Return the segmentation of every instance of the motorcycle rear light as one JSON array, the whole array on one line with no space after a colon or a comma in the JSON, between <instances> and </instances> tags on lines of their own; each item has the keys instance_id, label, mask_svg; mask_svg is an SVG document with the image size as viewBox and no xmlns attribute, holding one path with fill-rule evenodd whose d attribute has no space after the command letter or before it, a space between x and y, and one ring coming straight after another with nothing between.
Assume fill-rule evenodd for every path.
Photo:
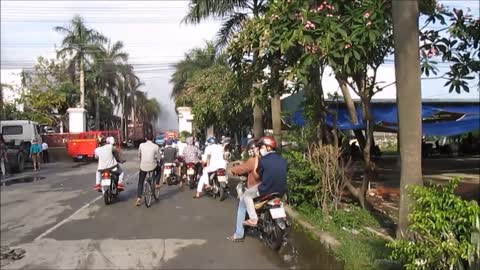
<instances>
[{"instance_id":1,"label":"motorcycle rear light","mask_svg":"<svg viewBox=\"0 0 480 270\"><path fill-rule=\"evenodd\" d=\"M102 178L110 178L110 172L107 171L105 172L102 173Z\"/></svg>"},{"instance_id":2,"label":"motorcycle rear light","mask_svg":"<svg viewBox=\"0 0 480 270\"><path fill-rule=\"evenodd\" d=\"M190 168L194 168L194 164L191 164L191 163L187 165L189 169Z\"/></svg>"},{"instance_id":3,"label":"motorcycle rear light","mask_svg":"<svg viewBox=\"0 0 480 270\"><path fill-rule=\"evenodd\" d=\"M218 176L225 176L225 170L218 170L217 173Z\"/></svg>"},{"instance_id":4,"label":"motorcycle rear light","mask_svg":"<svg viewBox=\"0 0 480 270\"><path fill-rule=\"evenodd\" d=\"M278 206L282 204L282 203L281 199L278 198L273 200L273 205Z\"/></svg>"}]
</instances>

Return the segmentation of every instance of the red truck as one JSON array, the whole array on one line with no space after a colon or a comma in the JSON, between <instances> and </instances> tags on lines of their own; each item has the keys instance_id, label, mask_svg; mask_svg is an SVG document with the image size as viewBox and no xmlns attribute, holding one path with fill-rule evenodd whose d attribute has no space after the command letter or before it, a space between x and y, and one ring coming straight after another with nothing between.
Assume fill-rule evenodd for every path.
<instances>
[{"instance_id":1,"label":"red truck","mask_svg":"<svg viewBox=\"0 0 480 270\"><path fill-rule=\"evenodd\" d=\"M117 148L120 152L120 146L119 142L121 142L120 131L91 131L77 134L70 134L67 143L67 149L68 153L72 158L75 162L83 160L94 159L95 157L94 151L98 146L98 140L99 136L109 137L111 136L115 138Z\"/></svg>"},{"instance_id":2,"label":"red truck","mask_svg":"<svg viewBox=\"0 0 480 270\"><path fill-rule=\"evenodd\" d=\"M144 141L146 136L151 135L149 136L153 135L153 127L151 123L145 122L136 122L134 123L130 122L127 127L128 127L127 132L128 130L128 139L133 143L135 147L137 147Z\"/></svg>"}]
</instances>

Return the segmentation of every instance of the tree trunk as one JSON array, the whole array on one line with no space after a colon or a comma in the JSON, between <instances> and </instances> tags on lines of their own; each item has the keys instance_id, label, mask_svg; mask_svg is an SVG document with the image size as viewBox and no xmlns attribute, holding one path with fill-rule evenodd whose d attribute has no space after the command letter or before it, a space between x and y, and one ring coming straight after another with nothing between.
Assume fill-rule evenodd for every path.
<instances>
[{"instance_id":1,"label":"tree trunk","mask_svg":"<svg viewBox=\"0 0 480 270\"><path fill-rule=\"evenodd\" d=\"M96 93L95 106L95 126L96 130L101 130L100 125L100 96L98 92Z\"/></svg>"},{"instance_id":2,"label":"tree trunk","mask_svg":"<svg viewBox=\"0 0 480 270\"><path fill-rule=\"evenodd\" d=\"M360 198L359 196L360 203L363 208L367 208L366 195L369 183L372 179L374 175L374 163L371 159L371 151L374 129L373 116L371 112L371 105L369 97L362 97L363 108L364 112L364 118L366 125L366 133L365 144L362 149L364 162L365 163L364 174L362 181L362 184L360 188Z\"/></svg>"},{"instance_id":3,"label":"tree trunk","mask_svg":"<svg viewBox=\"0 0 480 270\"><path fill-rule=\"evenodd\" d=\"M310 126L314 127L315 132L314 132L312 140L321 146L326 139L327 144L331 142L331 137L327 128L326 123L326 106L323 95L323 87L321 83L321 74L320 67L316 66L312 66L310 70L309 77L309 84L305 88L305 96L306 100L305 107L305 113L312 115L308 120Z\"/></svg>"},{"instance_id":4,"label":"tree trunk","mask_svg":"<svg viewBox=\"0 0 480 270\"><path fill-rule=\"evenodd\" d=\"M281 55L277 54L272 66L271 72L272 78L274 82L272 86L271 111L272 115L272 128L274 137L277 143L278 149L276 150L281 151L281 96L280 96L283 85L283 83L280 78L279 73L280 64L281 58L280 60Z\"/></svg>"},{"instance_id":5,"label":"tree trunk","mask_svg":"<svg viewBox=\"0 0 480 270\"><path fill-rule=\"evenodd\" d=\"M263 137L264 136L263 119L263 112L261 107L259 104L255 103L254 105L253 112L253 128L254 138L259 139Z\"/></svg>"},{"instance_id":6,"label":"tree trunk","mask_svg":"<svg viewBox=\"0 0 480 270\"><path fill-rule=\"evenodd\" d=\"M401 165L400 194L399 222L397 233L397 237L403 237L407 235L409 223L408 216L411 211L412 201L409 197L405 186L422 185L421 154L422 122L421 101L420 65L419 61L418 22L419 11L418 10L418 1L393 0L392 4L394 37L395 53L395 68L399 125L399 129Z\"/></svg>"},{"instance_id":7,"label":"tree trunk","mask_svg":"<svg viewBox=\"0 0 480 270\"><path fill-rule=\"evenodd\" d=\"M80 100L81 108L85 108L85 87L84 83L85 79L84 72L84 62L83 57L80 57L80 83L79 81L80 87Z\"/></svg>"},{"instance_id":8,"label":"tree trunk","mask_svg":"<svg viewBox=\"0 0 480 270\"><path fill-rule=\"evenodd\" d=\"M341 89L347 109L348 112L350 117L350 121L353 125L357 125L359 122L358 120L356 108L345 80L337 76L337 80ZM365 137L362 132L362 130L354 130L355 137L356 137L360 148L363 149L365 146Z\"/></svg>"},{"instance_id":9,"label":"tree trunk","mask_svg":"<svg viewBox=\"0 0 480 270\"><path fill-rule=\"evenodd\" d=\"M282 141L281 134L281 98L279 93L275 94L271 100L272 118L272 124L273 134L276 141L277 142L278 150L281 151L281 139Z\"/></svg>"},{"instance_id":10,"label":"tree trunk","mask_svg":"<svg viewBox=\"0 0 480 270\"><path fill-rule=\"evenodd\" d=\"M343 95L346 106L350 117L350 121L353 125L357 125L359 121L358 121L356 109L355 105L351 96L346 82L342 79L338 77L336 77Z\"/></svg>"}]
</instances>

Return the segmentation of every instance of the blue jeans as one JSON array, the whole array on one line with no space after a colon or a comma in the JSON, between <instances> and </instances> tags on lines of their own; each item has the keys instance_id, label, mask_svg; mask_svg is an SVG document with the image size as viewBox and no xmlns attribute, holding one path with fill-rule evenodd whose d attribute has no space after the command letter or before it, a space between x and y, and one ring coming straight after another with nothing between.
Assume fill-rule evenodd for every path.
<instances>
[{"instance_id":1,"label":"blue jeans","mask_svg":"<svg viewBox=\"0 0 480 270\"><path fill-rule=\"evenodd\" d=\"M236 225L235 238L244 238L244 228L243 223L245 219L247 211L249 212L249 218L252 219L257 220L258 218L256 214L253 199L258 196L258 185L250 188L246 190L240 198L237 213ZM248 202L248 207L247 205Z\"/></svg>"},{"instance_id":2,"label":"blue jeans","mask_svg":"<svg viewBox=\"0 0 480 270\"><path fill-rule=\"evenodd\" d=\"M238 238L243 238L245 230L243 224L244 221L246 216L246 206L244 201L242 197L239 202L237 213L236 226L235 237Z\"/></svg>"}]
</instances>

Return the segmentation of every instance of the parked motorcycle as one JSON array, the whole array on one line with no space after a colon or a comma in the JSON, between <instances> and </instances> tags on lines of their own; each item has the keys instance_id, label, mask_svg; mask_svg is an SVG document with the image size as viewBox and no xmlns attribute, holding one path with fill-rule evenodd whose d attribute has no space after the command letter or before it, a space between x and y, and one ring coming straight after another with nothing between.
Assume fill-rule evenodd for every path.
<instances>
[{"instance_id":1,"label":"parked motorcycle","mask_svg":"<svg viewBox=\"0 0 480 270\"><path fill-rule=\"evenodd\" d=\"M105 205L108 205L112 203L114 199L117 199L121 191L117 188L118 186L118 176L115 172L116 168L112 169L101 170L101 191L104 198Z\"/></svg>"},{"instance_id":2,"label":"parked motorcycle","mask_svg":"<svg viewBox=\"0 0 480 270\"><path fill-rule=\"evenodd\" d=\"M169 186L172 185L178 185L180 181L180 177L176 174L176 164L174 163L165 163L164 165L163 176Z\"/></svg>"},{"instance_id":3,"label":"parked motorcycle","mask_svg":"<svg viewBox=\"0 0 480 270\"><path fill-rule=\"evenodd\" d=\"M226 175L226 170L224 169L219 169L214 172L210 173L209 174L209 181L210 189L209 189L205 191L213 197L216 198L218 197L220 201L222 201L226 199L228 192L228 179Z\"/></svg>"}]
</instances>

